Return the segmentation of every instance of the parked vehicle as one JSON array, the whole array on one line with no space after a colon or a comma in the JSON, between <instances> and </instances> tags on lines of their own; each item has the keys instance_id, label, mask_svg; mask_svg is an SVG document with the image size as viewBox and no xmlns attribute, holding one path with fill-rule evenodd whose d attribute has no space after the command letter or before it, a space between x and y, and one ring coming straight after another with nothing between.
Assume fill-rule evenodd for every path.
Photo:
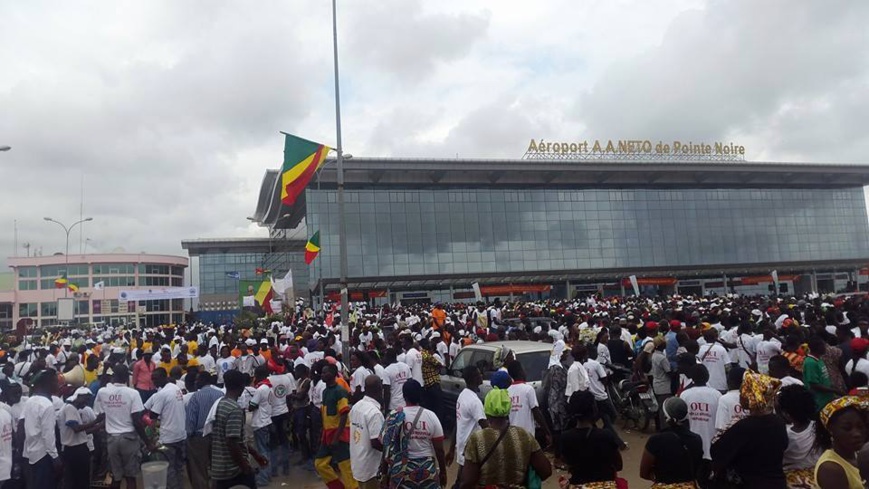
<instances>
[{"instance_id":1,"label":"parked vehicle","mask_svg":"<svg viewBox=\"0 0 869 489\"><path fill-rule=\"evenodd\" d=\"M657 414L659 406L647 381L632 381L632 371L620 365L606 364L604 365L613 372L607 387L609 398L624 424L625 429L629 424L633 424L634 428L643 431L647 430L651 422Z\"/></svg>"},{"instance_id":2,"label":"parked vehicle","mask_svg":"<svg viewBox=\"0 0 869 489\"><path fill-rule=\"evenodd\" d=\"M547 367L553 344L539 342L525 341L502 341L467 345L462 348L441 377L441 385L445 408L450 412L454 412L457 398L465 386L461 371L467 366L474 365L481 367L484 382L480 389L480 396L482 400L491 389L489 379L495 370L494 366L495 354L502 347L507 347L513 352L517 360L522 364L527 377L526 382L534 387L539 402L543 399L542 384L542 379Z\"/></svg>"}]
</instances>

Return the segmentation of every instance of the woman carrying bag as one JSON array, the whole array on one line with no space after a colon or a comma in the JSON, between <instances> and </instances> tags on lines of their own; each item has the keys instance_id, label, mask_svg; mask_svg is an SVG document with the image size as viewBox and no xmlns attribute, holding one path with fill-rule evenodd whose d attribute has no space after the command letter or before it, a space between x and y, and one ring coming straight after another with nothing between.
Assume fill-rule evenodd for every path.
<instances>
[{"instance_id":1,"label":"woman carrying bag","mask_svg":"<svg viewBox=\"0 0 869 489\"><path fill-rule=\"evenodd\" d=\"M506 389L495 388L485 397L484 410L490 427L475 432L470 436L465 449L465 464L462 471L461 489L488 488L486 489L508 489L536 486L551 475L552 471L551 465L535 438L523 429L508 425L511 408L511 401Z\"/></svg>"}]
</instances>

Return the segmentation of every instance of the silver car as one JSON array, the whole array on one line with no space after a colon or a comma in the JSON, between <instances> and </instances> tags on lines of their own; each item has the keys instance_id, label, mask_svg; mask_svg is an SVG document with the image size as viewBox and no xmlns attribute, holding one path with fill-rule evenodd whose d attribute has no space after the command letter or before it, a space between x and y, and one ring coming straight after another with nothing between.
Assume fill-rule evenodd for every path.
<instances>
[{"instance_id":1,"label":"silver car","mask_svg":"<svg viewBox=\"0 0 869 489\"><path fill-rule=\"evenodd\" d=\"M452 361L445 374L441 376L441 385L445 412L454 412L457 398L465 387L465 383L462 377L462 370L467 366L471 365L478 366L482 372L484 381L480 389L480 395L483 399L492 388L489 379L495 370L494 363L496 353L500 347L507 347L513 352L516 358L523 366L526 376L526 382L534 387L538 400L542 404L542 378L547 368L553 345L549 343L526 341L497 341L470 345L463 347Z\"/></svg>"}]
</instances>

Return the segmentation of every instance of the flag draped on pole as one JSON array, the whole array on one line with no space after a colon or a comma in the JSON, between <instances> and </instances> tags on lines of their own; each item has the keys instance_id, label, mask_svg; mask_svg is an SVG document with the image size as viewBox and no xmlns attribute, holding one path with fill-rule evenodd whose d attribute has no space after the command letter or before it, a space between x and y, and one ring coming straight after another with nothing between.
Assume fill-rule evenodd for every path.
<instances>
[{"instance_id":1,"label":"flag draped on pole","mask_svg":"<svg viewBox=\"0 0 869 489\"><path fill-rule=\"evenodd\" d=\"M319 231L316 231L306 244L305 249L305 261L309 266L318 255L320 251L320 240Z\"/></svg>"},{"instance_id":2,"label":"flag draped on pole","mask_svg":"<svg viewBox=\"0 0 869 489\"><path fill-rule=\"evenodd\" d=\"M100 281L95 283L94 282L93 288L96 290L103 290L105 287L104 281Z\"/></svg>"},{"instance_id":3,"label":"flag draped on pole","mask_svg":"<svg viewBox=\"0 0 869 489\"><path fill-rule=\"evenodd\" d=\"M284 159L281 178L281 200L284 205L293 206L297 199L302 193L316 172L323 164L330 147L285 133Z\"/></svg>"},{"instance_id":4,"label":"flag draped on pole","mask_svg":"<svg viewBox=\"0 0 869 489\"><path fill-rule=\"evenodd\" d=\"M64 288L67 286L68 282L67 276L65 274L55 279L55 288Z\"/></svg>"},{"instance_id":5,"label":"flag draped on pole","mask_svg":"<svg viewBox=\"0 0 869 489\"><path fill-rule=\"evenodd\" d=\"M67 286L69 290L69 291L74 292L72 293L78 292L79 288L77 284L70 282Z\"/></svg>"},{"instance_id":6,"label":"flag draped on pole","mask_svg":"<svg viewBox=\"0 0 869 489\"><path fill-rule=\"evenodd\" d=\"M271 302L274 297L274 292L271 285L271 281L263 281L260 285L255 295L255 300L265 312L272 314L273 312L271 305Z\"/></svg>"},{"instance_id":7,"label":"flag draped on pole","mask_svg":"<svg viewBox=\"0 0 869 489\"><path fill-rule=\"evenodd\" d=\"M270 270L263 268L257 267L255 270L255 274L258 275L270 274Z\"/></svg>"}]
</instances>

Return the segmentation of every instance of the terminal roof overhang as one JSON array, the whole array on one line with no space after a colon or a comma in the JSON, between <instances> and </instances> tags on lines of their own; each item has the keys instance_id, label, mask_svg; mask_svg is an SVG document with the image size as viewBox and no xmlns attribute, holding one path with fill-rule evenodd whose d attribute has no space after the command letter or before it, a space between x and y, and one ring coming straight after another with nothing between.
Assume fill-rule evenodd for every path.
<instances>
[{"instance_id":1,"label":"terminal roof overhang","mask_svg":"<svg viewBox=\"0 0 869 489\"><path fill-rule=\"evenodd\" d=\"M723 278L725 274L730 278L745 276L768 275L774 269L780 274L802 274L814 272L853 272L869 264L869 257L863 259L822 261L708 265L700 266L668 267L639 267L627 269L594 269L527 272L418 275L368 277L348 277L349 288L353 290L421 290L444 289L451 287L462 288L470 288L472 283L477 282L483 285L528 284L562 284L570 281L575 284L582 283L597 283L618 281L634 274L639 278L654 277L672 277L682 280L688 280L704 278ZM321 280L326 290L337 290L339 286L339 279L325 278Z\"/></svg>"},{"instance_id":2,"label":"terminal roof overhang","mask_svg":"<svg viewBox=\"0 0 869 489\"><path fill-rule=\"evenodd\" d=\"M279 248L284 251L295 249L299 251L304 250L305 240L284 240L279 243L272 239L268 238L232 238L210 239L204 239L182 240L182 249L187 250L190 257L212 254L239 253L268 253L276 251Z\"/></svg>"},{"instance_id":3,"label":"terminal roof overhang","mask_svg":"<svg viewBox=\"0 0 869 489\"><path fill-rule=\"evenodd\" d=\"M561 159L424 159L402 158L353 158L345 160L345 188L409 189L488 188L560 188L583 189L608 188L643 188L662 189L685 188L840 188L869 185L869 164L840 164L728 161L567 160ZM280 201L280 170L268 170L263 180L254 219L266 227L281 229L295 228L305 215L305 201L302 195L293 206L283 206ZM337 177L334 159L329 159L308 186L326 189L336 189Z\"/></svg>"}]
</instances>

